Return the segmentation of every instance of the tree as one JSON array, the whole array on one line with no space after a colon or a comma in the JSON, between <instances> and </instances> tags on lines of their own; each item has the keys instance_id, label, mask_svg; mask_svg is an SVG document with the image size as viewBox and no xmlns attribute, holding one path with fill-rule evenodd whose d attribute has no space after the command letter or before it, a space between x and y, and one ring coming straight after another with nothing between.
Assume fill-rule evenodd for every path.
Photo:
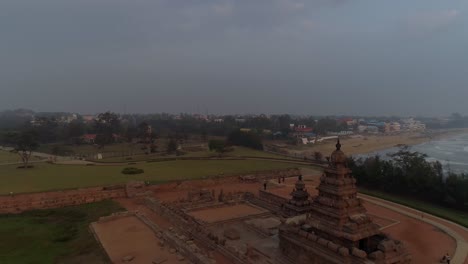
<instances>
[{"instance_id":1,"label":"tree","mask_svg":"<svg viewBox=\"0 0 468 264\"><path fill-rule=\"evenodd\" d=\"M43 116L41 117L37 117L34 119L34 123L30 129L34 130L38 141L42 142L43 143L48 143L57 141L59 137L59 131L61 130L57 121L54 117L47 117Z\"/></svg>"},{"instance_id":2,"label":"tree","mask_svg":"<svg viewBox=\"0 0 468 264\"><path fill-rule=\"evenodd\" d=\"M143 122L138 125L138 135L142 143L146 144L146 149L149 149L150 154L151 153L155 153L157 148L155 141L156 135L153 131L151 126L147 123Z\"/></svg>"},{"instance_id":3,"label":"tree","mask_svg":"<svg viewBox=\"0 0 468 264\"><path fill-rule=\"evenodd\" d=\"M333 131L337 131L338 129L338 125L336 120L334 119L328 118L324 118L319 120L318 120L315 131L319 134L325 134L328 132Z\"/></svg>"},{"instance_id":4,"label":"tree","mask_svg":"<svg viewBox=\"0 0 468 264\"><path fill-rule=\"evenodd\" d=\"M260 137L256 134L252 132L243 132L239 130L235 130L229 134L227 141L230 145L244 146L247 147L260 150L263 150L263 145Z\"/></svg>"},{"instance_id":5,"label":"tree","mask_svg":"<svg viewBox=\"0 0 468 264\"><path fill-rule=\"evenodd\" d=\"M459 175L452 173L444 174L441 162L430 162L426 160L426 155L416 152L412 152L408 147L404 147L394 154L389 155L389 159L383 159L378 156L355 160L350 159L348 165L351 169L356 177L359 186L410 197L453 207L464 210L468 209L468 178L463 174Z\"/></svg>"},{"instance_id":6,"label":"tree","mask_svg":"<svg viewBox=\"0 0 468 264\"><path fill-rule=\"evenodd\" d=\"M167 152L169 153L173 153L177 151L178 145L176 140L175 139L171 138L168 143L167 146Z\"/></svg>"},{"instance_id":7,"label":"tree","mask_svg":"<svg viewBox=\"0 0 468 264\"><path fill-rule=\"evenodd\" d=\"M95 121L95 127L97 134L96 138L95 143L103 147L108 144L114 143L114 135L119 132L120 126L120 120L117 114L110 112L106 112L98 115Z\"/></svg>"},{"instance_id":8,"label":"tree","mask_svg":"<svg viewBox=\"0 0 468 264\"><path fill-rule=\"evenodd\" d=\"M77 138L81 136L85 133L85 126L81 120L74 120L70 122L66 128L66 136L68 139L73 138Z\"/></svg>"},{"instance_id":9,"label":"tree","mask_svg":"<svg viewBox=\"0 0 468 264\"><path fill-rule=\"evenodd\" d=\"M216 151L220 156L227 151L226 147L226 142L223 140L210 140L209 143L209 147L210 151Z\"/></svg>"},{"instance_id":10,"label":"tree","mask_svg":"<svg viewBox=\"0 0 468 264\"><path fill-rule=\"evenodd\" d=\"M201 135L200 133L201 139L202 141L206 141L207 139L207 133L206 129L203 128L201 131Z\"/></svg>"},{"instance_id":11,"label":"tree","mask_svg":"<svg viewBox=\"0 0 468 264\"><path fill-rule=\"evenodd\" d=\"M148 123L144 122L143 122L138 125L138 136L143 142L148 143L148 136L152 133L151 128L151 127Z\"/></svg>"},{"instance_id":12,"label":"tree","mask_svg":"<svg viewBox=\"0 0 468 264\"><path fill-rule=\"evenodd\" d=\"M322 152L316 151L314 153L314 159L317 161L322 161L323 159L323 154L321 153Z\"/></svg>"},{"instance_id":13,"label":"tree","mask_svg":"<svg viewBox=\"0 0 468 264\"><path fill-rule=\"evenodd\" d=\"M31 130L27 130L19 133L12 133L8 135L10 137L8 141L13 143L14 150L20 157L23 163L23 168L29 168L29 162L32 152L39 147L37 133Z\"/></svg>"}]
</instances>

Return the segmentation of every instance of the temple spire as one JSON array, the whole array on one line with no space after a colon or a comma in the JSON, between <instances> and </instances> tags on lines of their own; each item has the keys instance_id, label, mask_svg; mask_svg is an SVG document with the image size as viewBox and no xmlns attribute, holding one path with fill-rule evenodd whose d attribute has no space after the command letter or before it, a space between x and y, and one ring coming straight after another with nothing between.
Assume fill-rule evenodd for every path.
<instances>
[{"instance_id":1,"label":"temple spire","mask_svg":"<svg viewBox=\"0 0 468 264\"><path fill-rule=\"evenodd\" d=\"M341 148L340 140L338 136L336 147L336 150L340 150Z\"/></svg>"}]
</instances>

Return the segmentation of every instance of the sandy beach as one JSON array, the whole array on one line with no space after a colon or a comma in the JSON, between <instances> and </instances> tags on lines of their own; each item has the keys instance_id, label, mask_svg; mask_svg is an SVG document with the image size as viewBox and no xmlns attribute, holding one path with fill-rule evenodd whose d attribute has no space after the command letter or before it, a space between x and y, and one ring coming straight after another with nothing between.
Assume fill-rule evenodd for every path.
<instances>
[{"instance_id":1,"label":"sandy beach","mask_svg":"<svg viewBox=\"0 0 468 264\"><path fill-rule=\"evenodd\" d=\"M349 155L363 154L394 147L400 145L415 145L430 141L453 136L460 134L468 133L468 129L457 129L437 130L421 133L403 133L396 135L368 135L364 136L342 137L340 138L342 146L342 150ZM336 140L329 140L327 141L314 144L295 146L287 149L292 154L311 156L316 151L320 152L325 156L329 155L335 148Z\"/></svg>"}]
</instances>

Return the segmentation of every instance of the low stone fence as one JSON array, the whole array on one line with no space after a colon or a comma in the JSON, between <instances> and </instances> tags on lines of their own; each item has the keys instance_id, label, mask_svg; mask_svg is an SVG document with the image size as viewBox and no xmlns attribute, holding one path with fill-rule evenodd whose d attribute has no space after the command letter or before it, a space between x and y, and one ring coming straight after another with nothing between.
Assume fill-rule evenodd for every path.
<instances>
[{"instance_id":1,"label":"low stone fence","mask_svg":"<svg viewBox=\"0 0 468 264\"><path fill-rule=\"evenodd\" d=\"M237 176L241 179L255 178L259 181L264 180L276 179L284 177L286 178L291 177L297 177L302 174L299 168L292 168L288 169L283 169L273 170L263 171L252 173L248 173Z\"/></svg>"},{"instance_id":2,"label":"low stone fence","mask_svg":"<svg viewBox=\"0 0 468 264\"><path fill-rule=\"evenodd\" d=\"M288 202L288 199L285 198L271 193L267 191L261 190L259 190L259 198L263 200L267 201L278 206L280 206L283 204Z\"/></svg>"},{"instance_id":3,"label":"low stone fence","mask_svg":"<svg viewBox=\"0 0 468 264\"><path fill-rule=\"evenodd\" d=\"M122 218L131 216L135 216L135 212L127 211L123 211L121 212L117 212L107 216L100 217L97 222L99 223L103 223L116 220Z\"/></svg>"},{"instance_id":4,"label":"low stone fence","mask_svg":"<svg viewBox=\"0 0 468 264\"><path fill-rule=\"evenodd\" d=\"M90 188L71 190L48 192L39 193L21 194L6 195L0 196L0 214L15 213L20 213L29 210L54 208L96 202L108 199L124 197L127 196L123 185L121 188L107 190L102 187Z\"/></svg>"},{"instance_id":5,"label":"low stone fence","mask_svg":"<svg viewBox=\"0 0 468 264\"><path fill-rule=\"evenodd\" d=\"M0 197L0 214L13 214L31 210L57 208L68 206L77 205L96 202L109 199L127 197L130 195L134 196L142 192L146 191L144 184L140 183L131 182L126 185L117 185L102 187L94 187L69 190L33 193L2 195Z\"/></svg>"},{"instance_id":6,"label":"low stone fence","mask_svg":"<svg viewBox=\"0 0 468 264\"><path fill-rule=\"evenodd\" d=\"M290 169L282 169L261 171L249 173L227 175L221 174L217 176L209 176L205 178L200 179L188 180L176 180L161 184L151 185L151 189L155 191L155 192L169 190L176 188L179 190L183 190L204 189L202 188L210 189L211 186L228 185L232 183L237 183L241 182L245 183L252 182L260 182L269 179L277 179L281 177L296 177L301 174L300 169L296 168L292 168Z\"/></svg>"},{"instance_id":7,"label":"low stone fence","mask_svg":"<svg viewBox=\"0 0 468 264\"><path fill-rule=\"evenodd\" d=\"M165 231L162 229L155 223L151 221L145 216L140 214L136 214L137 219L138 218L150 228L151 228L156 235L170 246L182 255L190 260L191 263L198 264L212 264L216 263L216 261L203 254L193 242L182 235L178 235L169 231Z\"/></svg>"}]
</instances>

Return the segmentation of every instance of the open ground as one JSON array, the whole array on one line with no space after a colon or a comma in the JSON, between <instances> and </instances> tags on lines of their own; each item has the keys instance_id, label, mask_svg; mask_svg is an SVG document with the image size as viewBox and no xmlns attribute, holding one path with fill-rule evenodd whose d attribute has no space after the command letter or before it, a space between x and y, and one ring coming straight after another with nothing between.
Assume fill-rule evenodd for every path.
<instances>
[{"instance_id":1,"label":"open ground","mask_svg":"<svg viewBox=\"0 0 468 264\"><path fill-rule=\"evenodd\" d=\"M412 255L414 263L437 263L442 256L447 253L454 255L458 246L458 255L465 246L465 239L468 239L468 231L460 227L455 224L442 221L437 222L445 227L443 228L428 221L433 219L430 215L420 213L416 218L400 212L392 207L383 206L371 199L366 199L365 206L371 216L376 216L376 222L381 223L383 232L389 235L393 238L400 240L407 244ZM223 185L222 181L203 185L199 184L179 186L160 186L155 189L154 197L166 202L173 202L187 196L188 190L204 187L217 193L222 190L225 192L248 191L255 193L262 187L260 183L242 183ZM201 211L195 211L192 215L196 218L204 221L210 223L221 221L227 221L227 218L238 218L250 214L258 214L259 212L255 209L241 210L236 207L226 207L222 209L222 216L210 213L212 209ZM268 184L268 190L273 193L289 198L289 194L292 190L296 178L289 178L283 183L278 184L276 180L271 180ZM129 210L136 210L144 212L156 218L162 218L152 212L144 209L144 206L136 199L126 199L118 201ZM315 171L304 171L306 175L305 178L307 189L313 194L319 180L320 175ZM459 235L456 240L453 235L445 230L450 230ZM401 206L393 204L395 208L401 209ZM466 257L466 252L464 252L463 260Z\"/></svg>"},{"instance_id":2,"label":"open ground","mask_svg":"<svg viewBox=\"0 0 468 264\"><path fill-rule=\"evenodd\" d=\"M285 162L278 160L177 160L160 162L140 162L130 165L126 163L87 166L83 165L60 165L44 163L36 164L34 169L17 169L15 165L0 166L0 179L5 183L0 188L0 194L54 190L124 183L133 180L148 181L154 183L177 181L177 183L161 184L149 187L153 192L152 197L170 204L186 197L189 191L206 188L219 193L222 189L225 193L246 192L257 193L262 184L258 182L247 183L243 182L224 184L222 176L233 175L256 171L295 167L293 163ZM466 248L466 240L468 240L468 232L465 228L417 211L416 218L400 211L407 209L398 205L383 206L381 202L366 198L366 207L371 215L377 216L375 220L380 223L384 232L408 244L411 252L416 263L436 263L444 253L454 254ZM103 241L108 241L106 247L119 251L126 236L133 235L147 239L149 244L158 242L153 233L134 218L127 224L108 227L104 224L99 227ZM65 250L62 243L54 250L50 251L50 255L40 255L40 247L29 249L27 254L20 250L15 253L1 255L14 261L10 263L27 263L28 257L41 256L45 259L68 259L72 263L78 259L90 258L89 263L101 263L103 257L96 252L92 253L86 248L84 256ZM250 207L227 207L220 209L223 213L220 219L219 210L211 209L207 211L193 212L192 216L202 221L216 223L258 214L257 210ZM143 205L140 197L130 199L118 199L119 203L128 210L142 212L153 221L163 227L168 228L172 226L171 220L156 214ZM23 215L0 218L4 227L15 231L23 225L28 226L45 221L26 213ZM12 237L20 241L31 239L54 244L54 236L58 231L45 225L41 232L31 232L31 238L20 237L18 233L8 233L6 237ZM301 165L309 193L314 196L319 182L320 169L309 166ZM278 183L276 179L269 181L267 190L288 199L296 178L290 178L284 183ZM85 212L80 214L91 215L77 224L81 233L84 226L102 216L119 209L115 206L106 204L107 209L98 214ZM261 158L273 158L269 154L263 156L262 152L252 152L241 149L236 149L238 156L251 156ZM121 175L121 169L132 166L144 169L146 173L135 175ZM213 257L219 263L230 263L217 253L213 253ZM137 252L128 246L124 251L130 253ZM183 181L203 178L211 180L197 181ZM56 225L57 228L69 228L69 226ZM73 255L73 261L64 257ZM68 211L64 208L53 212ZM132 253L143 256L148 253ZM437 225L427 220L436 221ZM104 231L112 229L117 232ZM81 247L78 242L75 247ZM131 222L136 220L139 224ZM458 257L458 261L464 257ZM268 243L273 241L262 241Z\"/></svg>"},{"instance_id":3,"label":"open ground","mask_svg":"<svg viewBox=\"0 0 468 264\"><path fill-rule=\"evenodd\" d=\"M147 181L154 183L160 183L170 181L203 178L223 175L224 176L256 171L275 169L281 169L295 167L294 164L263 160L186 160L182 161L175 161L144 163L131 165L94 166L74 165L59 165L43 163L37 164L31 169L16 169L17 165L0 166L0 179L4 184L0 185L0 194L46 191L95 186L118 184L134 180ZM134 175L126 175L121 173L122 169L126 167L135 167L143 169L145 173Z\"/></svg>"}]
</instances>

